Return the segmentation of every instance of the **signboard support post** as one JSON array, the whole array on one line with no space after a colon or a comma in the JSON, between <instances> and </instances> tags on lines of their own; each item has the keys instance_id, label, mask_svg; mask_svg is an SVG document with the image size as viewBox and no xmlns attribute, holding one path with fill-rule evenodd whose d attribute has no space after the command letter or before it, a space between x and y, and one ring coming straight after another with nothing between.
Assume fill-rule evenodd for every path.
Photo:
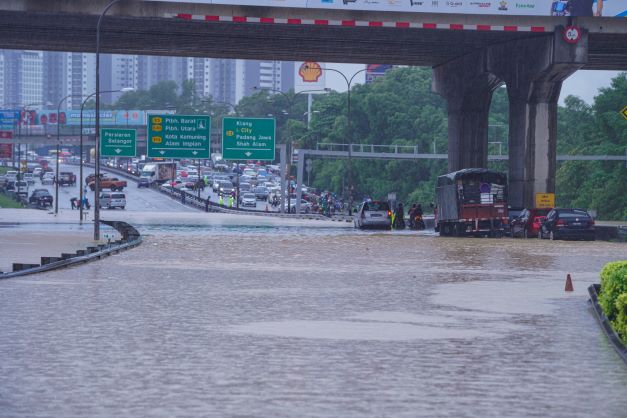
<instances>
[{"instance_id":1,"label":"signboard support post","mask_svg":"<svg viewBox=\"0 0 627 418\"><path fill-rule=\"evenodd\" d=\"M277 147L279 148L280 156L281 189L280 202L280 212L285 214L285 202L286 184L285 179L286 181L286 144L278 144Z\"/></svg>"},{"instance_id":2,"label":"signboard support post","mask_svg":"<svg viewBox=\"0 0 627 418\"><path fill-rule=\"evenodd\" d=\"M305 154L303 149L298 149L297 176L297 180L296 201L296 205L295 210L297 214L300 214L300 210L302 194L302 189L304 166L304 154Z\"/></svg>"}]
</instances>

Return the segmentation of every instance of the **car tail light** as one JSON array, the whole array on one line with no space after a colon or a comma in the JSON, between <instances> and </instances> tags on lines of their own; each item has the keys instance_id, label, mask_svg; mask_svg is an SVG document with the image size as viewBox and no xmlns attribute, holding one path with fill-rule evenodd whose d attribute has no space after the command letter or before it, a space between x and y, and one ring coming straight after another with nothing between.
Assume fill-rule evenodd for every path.
<instances>
[{"instance_id":1,"label":"car tail light","mask_svg":"<svg viewBox=\"0 0 627 418\"><path fill-rule=\"evenodd\" d=\"M556 226L565 226L566 224L564 220L558 220L556 224Z\"/></svg>"},{"instance_id":2,"label":"car tail light","mask_svg":"<svg viewBox=\"0 0 627 418\"><path fill-rule=\"evenodd\" d=\"M590 227L591 226L594 226L595 224L595 222L592 218L589 222Z\"/></svg>"},{"instance_id":3,"label":"car tail light","mask_svg":"<svg viewBox=\"0 0 627 418\"><path fill-rule=\"evenodd\" d=\"M392 213L389 209L388 211L388 217L391 217L392 215Z\"/></svg>"}]
</instances>

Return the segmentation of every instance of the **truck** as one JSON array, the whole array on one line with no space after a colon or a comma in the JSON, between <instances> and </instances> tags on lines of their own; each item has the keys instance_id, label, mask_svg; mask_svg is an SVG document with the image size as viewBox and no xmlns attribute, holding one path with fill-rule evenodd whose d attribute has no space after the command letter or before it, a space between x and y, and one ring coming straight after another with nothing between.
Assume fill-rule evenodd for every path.
<instances>
[{"instance_id":1,"label":"truck","mask_svg":"<svg viewBox=\"0 0 627 418\"><path fill-rule=\"evenodd\" d=\"M148 162L142 167L140 174L140 178L145 178L149 179L149 184L156 183L161 184L169 180L176 178L176 162Z\"/></svg>"},{"instance_id":2,"label":"truck","mask_svg":"<svg viewBox=\"0 0 627 418\"><path fill-rule=\"evenodd\" d=\"M123 180L119 180L118 178L101 177L99 186L100 190L109 189L112 191L122 191L124 187L127 187L127 182ZM89 188L93 191L95 190L95 177L89 184Z\"/></svg>"},{"instance_id":3,"label":"truck","mask_svg":"<svg viewBox=\"0 0 627 418\"><path fill-rule=\"evenodd\" d=\"M442 236L467 236L465 235L499 237L503 236L504 226L509 222L508 215L507 192L507 176L503 173L497 171L481 168L467 168L440 176L437 180L436 191L436 215L435 219L436 231Z\"/></svg>"}]
</instances>

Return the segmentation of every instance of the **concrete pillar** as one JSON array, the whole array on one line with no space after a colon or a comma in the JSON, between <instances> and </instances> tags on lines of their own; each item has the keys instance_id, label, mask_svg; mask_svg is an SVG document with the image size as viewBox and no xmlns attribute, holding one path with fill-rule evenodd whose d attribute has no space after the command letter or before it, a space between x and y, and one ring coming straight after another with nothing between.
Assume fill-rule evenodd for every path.
<instances>
[{"instance_id":1,"label":"concrete pillar","mask_svg":"<svg viewBox=\"0 0 627 418\"><path fill-rule=\"evenodd\" d=\"M502 82L492 74L486 71L485 58L485 51L474 54L468 55L434 68L432 90L445 98L447 102L448 118L448 165L449 171L475 167L482 168L487 167L488 140L488 115L493 91Z\"/></svg>"},{"instance_id":2,"label":"concrete pillar","mask_svg":"<svg viewBox=\"0 0 627 418\"><path fill-rule=\"evenodd\" d=\"M587 31L576 45L567 43L562 39L561 29L557 28L555 33L542 37L520 40L488 48L487 55L487 70L506 82L509 100L509 202L512 207L534 207L535 193L555 193L557 120L557 104L563 80L585 64L587 60Z\"/></svg>"}]
</instances>

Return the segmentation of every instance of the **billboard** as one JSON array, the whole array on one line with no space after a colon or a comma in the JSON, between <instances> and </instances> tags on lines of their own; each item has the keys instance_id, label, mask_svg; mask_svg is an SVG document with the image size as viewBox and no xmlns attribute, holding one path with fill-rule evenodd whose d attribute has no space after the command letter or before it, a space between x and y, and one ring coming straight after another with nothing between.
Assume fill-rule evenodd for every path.
<instances>
[{"instance_id":1,"label":"billboard","mask_svg":"<svg viewBox=\"0 0 627 418\"><path fill-rule=\"evenodd\" d=\"M0 111L0 125L14 125L21 112L21 126L41 126L56 125L60 122L62 126L79 126L80 122L81 114L80 110L61 110L57 115L57 109L47 109L33 110L30 109L23 111L4 110ZM174 114L175 110L100 110L100 121L101 125L112 126L128 126L145 125L147 121L147 113ZM87 126L95 124L95 110L83 110L83 125Z\"/></svg>"},{"instance_id":2,"label":"billboard","mask_svg":"<svg viewBox=\"0 0 627 418\"><path fill-rule=\"evenodd\" d=\"M317 90L321 91L311 93L324 93L325 83L325 77L324 64L312 61L308 61L306 62L297 62L295 66L294 85L294 91L297 93L304 91Z\"/></svg>"},{"instance_id":3,"label":"billboard","mask_svg":"<svg viewBox=\"0 0 627 418\"><path fill-rule=\"evenodd\" d=\"M627 17L627 5L625 0L169 0L169 2L186 3L196 3L224 5L303 8L314 9L326 9L372 11L384 11L418 13L471 14L491 15L562 16L590 16Z\"/></svg>"}]
</instances>

